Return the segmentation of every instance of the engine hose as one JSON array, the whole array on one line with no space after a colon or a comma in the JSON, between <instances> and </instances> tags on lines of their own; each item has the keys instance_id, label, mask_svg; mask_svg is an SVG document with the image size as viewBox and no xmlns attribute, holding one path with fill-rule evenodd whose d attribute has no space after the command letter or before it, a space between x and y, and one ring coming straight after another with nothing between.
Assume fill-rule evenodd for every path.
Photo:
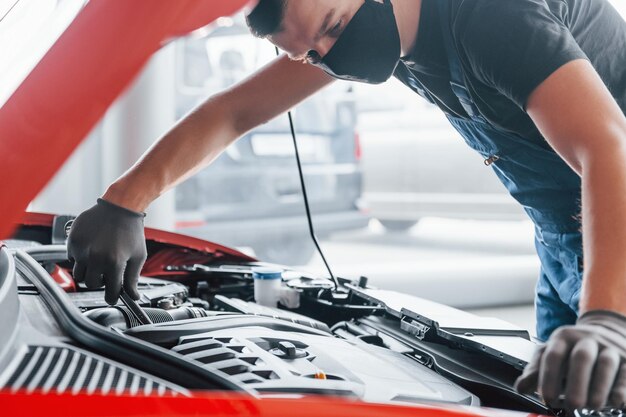
<instances>
[{"instance_id":1,"label":"engine hose","mask_svg":"<svg viewBox=\"0 0 626 417\"><path fill-rule=\"evenodd\" d=\"M112 307L92 310L85 313L85 316L97 323L105 327L115 327L124 330L136 327L141 325L127 307L117 306ZM162 323L182 320L203 317L207 317L207 312L201 308L193 307L181 307L176 309L166 310L155 308L145 308L143 309L153 323Z\"/></svg>"}]
</instances>

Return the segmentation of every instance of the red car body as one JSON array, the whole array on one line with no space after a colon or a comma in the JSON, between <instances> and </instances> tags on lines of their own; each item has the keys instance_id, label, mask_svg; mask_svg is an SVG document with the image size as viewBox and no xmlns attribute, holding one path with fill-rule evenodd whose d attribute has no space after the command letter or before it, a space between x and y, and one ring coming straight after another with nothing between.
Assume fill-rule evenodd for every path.
<instances>
[{"instance_id":1,"label":"red car body","mask_svg":"<svg viewBox=\"0 0 626 417\"><path fill-rule=\"evenodd\" d=\"M245 4L246 0L215 1L211 0L132 0L91 0L73 22L4 105L0 113L0 139L2 146L0 173L3 183L0 189L0 237L7 237L32 199L38 194L104 114L107 109L138 73L153 53L171 39L183 35L210 23L218 17L232 14ZM18 177L21 181L10 181Z\"/></svg>"},{"instance_id":2,"label":"red car body","mask_svg":"<svg viewBox=\"0 0 626 417\"><path fill-rule=\"evenodd\" d=\"M73 397L57 395L20 394L0 393L0 402L4 415L16 417L25 416L70 417L106 417L113 416L126 417L147 416L192 417L208 416L215 417L290 417L296 415L300 417L470 417L476 416L495 417L504 415L497 411L484 410L480 415L463 410L444 409L433 407L396 406L383 404L370 404L337 399L308 397L302 398L270 398L261 400L229 394L197 394L192 398L152 398L114 397L78 395ZM527 417L536 417L527 413Z\"/></svg>"}]
</instances>

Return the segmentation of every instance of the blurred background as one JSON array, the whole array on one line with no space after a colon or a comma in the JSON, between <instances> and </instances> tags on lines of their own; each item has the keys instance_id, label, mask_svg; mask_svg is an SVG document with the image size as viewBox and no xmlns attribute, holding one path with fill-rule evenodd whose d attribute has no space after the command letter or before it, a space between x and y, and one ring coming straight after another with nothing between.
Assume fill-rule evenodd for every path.
<instances>
[{"instance_id":1,"label":"blurred background","mask_svg":"<svg viewBox=\"0 0 626 417\"><path fill-rule=\"evenodd\" d=\"M534 330L533 296L539 265L533 246L533 226L479 156L469 149L440 112L393 79L380 87L338 82L294 108L292 112L317 236L335 274L347 278L367 276L373 286L396 290L486 314L497 316ZM178 120L206 98L239 81L275 57L271 43L254 39L248 32L241 14L170 43L156 55L138 78L28 209L59 214L77 214L91 206L112 181L128 169L146 149ZM262 260L296 266L322 275L327 274L310 238L287 115L283 115L240 138L210 166L155 202L148 211L147 225L183 233L235 247ZM61 22L71 0L21 0L24 11L20 24L9 28L9 34L26 34ZM626 7L622 0L613 0L616 7L624 14ZM9 8L12 1L2 0L0 7Z\"/></svg>"}]
</instances>

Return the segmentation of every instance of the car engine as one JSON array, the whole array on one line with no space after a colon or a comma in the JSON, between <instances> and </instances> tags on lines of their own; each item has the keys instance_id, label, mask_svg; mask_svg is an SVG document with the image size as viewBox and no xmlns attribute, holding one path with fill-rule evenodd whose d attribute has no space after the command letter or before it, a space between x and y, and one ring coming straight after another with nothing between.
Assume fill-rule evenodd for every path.
<instances>
[{"instance_id":1,"label":"car engine","mask_svg":"<svg viewBox=\"0 0 626 417\"><path fill-rule=\"evenodd\" d=\"M535 347L525 331L495 319L482 318L425 300L371 288L364 277L355 281L340 279L340 288L334 288L331 281L284 267L282 289L286 295L275 309L254 303L252 269L263 263L212 254L203 259L198 253L168 245L148 243L150 255L139 283L140 305L153 324L141 324L125 304L105 305L102 290L91 290L71 283L71 265L63 245L48 244L33 239L31 244L21 240L10 242L0 252L3 259L0 275L0 309L4 317L0 331L9 336L0 346L0 388L13 390L145 395L193 395L193 390L232 390L256 395L311 394L346 397L375 403L480 405L547 414L551 413L537 397L520 395L511 387Z\"/></svg>"},{"instance_id":2,"label":"car engine","mask_svg":"<svg viewBox=\"0 0 626 417\"><path fill-rule=\"evenodd\" d=\"M261 306L254 303L218 295L214 296L211 303L196 300L195 306L191 303L186 286L142 277L140 286L144 304L161 306L161 308L147 307L143 309L155 324L140 325L126 306L92 308L104 297L101 292L69 294L75 305L90 319L101 325L123 330L126 335L166 348L191 360L199 366L224 373L235 380L259 392L303 393L353 397L372 402L429 403L445 402L466 405L479 405L478 398L430 369L398 352L364 342L357 343L336 337L325 323L293 312Z\"/></svg>"}]
</instances>

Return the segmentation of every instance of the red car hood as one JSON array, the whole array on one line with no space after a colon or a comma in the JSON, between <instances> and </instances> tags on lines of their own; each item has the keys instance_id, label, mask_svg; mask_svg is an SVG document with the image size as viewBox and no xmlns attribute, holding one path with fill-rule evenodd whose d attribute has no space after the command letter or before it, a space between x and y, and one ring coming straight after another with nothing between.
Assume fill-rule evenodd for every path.
<instances>
[{"instance_id":1,"label":"red car hood","mask_svg":"<svg viewBox=\"0 0 626 417\"><path fill-rule=\"evenodd\" d=\"M137 74L152 55L168 40L209 24L220 16L231 15L242 7L248 0L136 0L128 1L90 0L69 27L4 105L0 111L0 205L0 239L8 237L30 202L39 193L104 114L107 109Z\"/></svg>"},{"instance_id":2,"label":"red car hood","mask_svg":"<svg viewBox=\"0 0 626 417\"><path fill-rule=\"evenodd\" d=\"M146 416L195 417L291 417L295 415L299 417L481 417L537 417L536 415L485 409L445 409L433 406L404 406L355 402L351 400L314 397L273 398L269 397L261 400L229 394L211 393L197 393L191 398L176 397L164 398L142 398L118 396L70 395L11 394L0 392L0 402L7 414L15 417L24 416L71 417Z\"/></svg>"}]
</instances>

